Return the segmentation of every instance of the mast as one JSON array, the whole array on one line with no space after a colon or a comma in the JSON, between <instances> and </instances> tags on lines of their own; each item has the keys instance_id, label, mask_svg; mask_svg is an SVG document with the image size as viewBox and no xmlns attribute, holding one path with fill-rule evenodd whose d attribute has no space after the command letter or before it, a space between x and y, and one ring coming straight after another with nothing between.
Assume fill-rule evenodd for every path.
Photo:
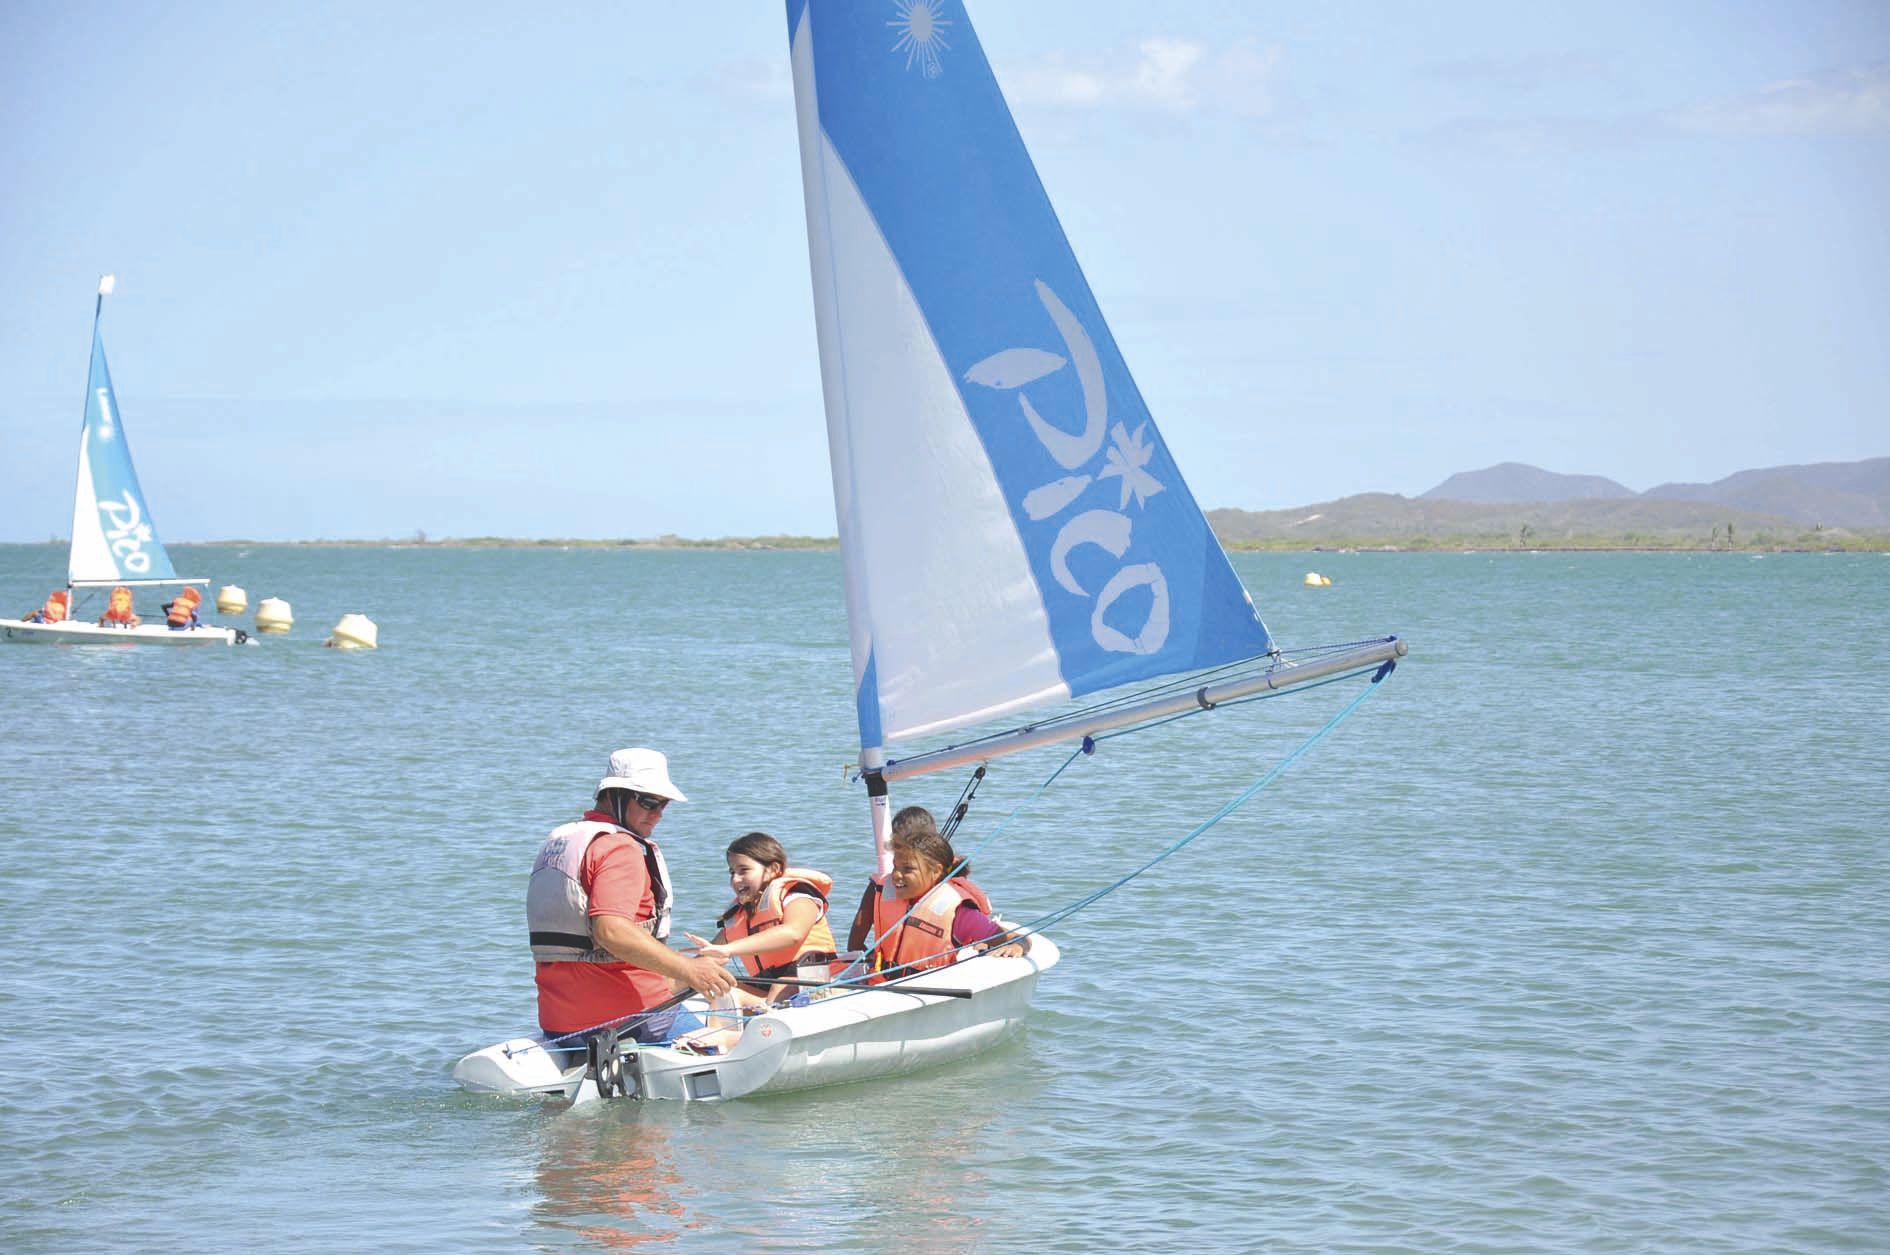
<instances>
[{"instance_id":1,"label":"mast","mask_svg":"<svg viewBox=\"0 0 1890 1255\"><path fill-rule=\"evenodd\" d=\"M85 426L91 402L90 365L91 354L88 350L87 389L82 407L80 456L75 469L75 497L83 490L80 482L86 474L84 452ZM115 290L115 274L105 274L100 276L95 303L94 323L91 342L94 346L97 342L102 315L103 299ZM77 542L77 529L69 539L69 556L67 588L69 596L69 614L72 595L78 584L72 579L70 557L71 549Z\"/></svg>"}]
</instances>

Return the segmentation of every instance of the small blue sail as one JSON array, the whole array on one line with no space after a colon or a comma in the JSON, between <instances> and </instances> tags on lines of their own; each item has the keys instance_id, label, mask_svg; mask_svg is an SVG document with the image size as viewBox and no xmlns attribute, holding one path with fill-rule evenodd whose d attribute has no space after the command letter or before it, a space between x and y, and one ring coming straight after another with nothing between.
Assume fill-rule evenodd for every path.
<instances>
[{"instance_id":1,"label":"small blue sail","mask_svg":"<svg viewBox=\"0 0 1890 1255\"><path fill-rule=\"evenodd\" d=\"M137 478L95 316L90 368L80 445L68 579L74 586L176 582L178 577L155 528Z\"/></svg>"},{"instance_id":2,"label":"small blue sail","mask_svg":"<svg viewBox=\"0 0 1890 1255\"><path fill-rule=\"evenodd\" d=\"M1269 635L1169 454L1073 255L963 8L956 0L788 0L789 23L817 322L863 747L873 747L1128 683L1258 656L1271 648Z\"/></svg>"}]
</instances>

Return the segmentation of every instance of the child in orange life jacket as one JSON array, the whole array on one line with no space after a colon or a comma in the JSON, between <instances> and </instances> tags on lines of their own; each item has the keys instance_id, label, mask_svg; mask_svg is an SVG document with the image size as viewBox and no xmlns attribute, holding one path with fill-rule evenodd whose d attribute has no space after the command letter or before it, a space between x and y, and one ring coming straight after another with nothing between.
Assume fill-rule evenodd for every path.
<instances>
[{"instance_id":1,"label":"child in orange life jacket","mask_svg":"<svg viewBox=\"0 0 1890 1255\"><path fill-rule=\"evenodd\" d=\"M960 867L948 840L934 829L921 828L893 838L891 883L896 897L876 901L876 940L871 966L893 978L956 963L960 949L971 947L1005 956L1022 956L1025 946L1016 942L1003 944L1009 932L992 918L988 897L968 878L969 866Z\"/></svg>"},{"instance_id":2,"label":"child in orange life jacket","mask_svg":"<svg viewBox=\"0 0 1890 1255\"><path fill-rule=\"evenodd\" d=\"M831 878L818 871L790 866L783 846L768 834L752 831L729 845L725 853L735 900L719 919L720 928L712 942L686 933L702 958L739 958L749 977L741 982L746 1006L786 1001L788 1005L804 1005L809 997L800 987L768 983L783 978L827 980L835 965L835 946L826 917Z\"/></svg>"},{"instance_id":3,"label":"child in orange life jacket","mask_svg":"<svg viewBox=\"0 0 1890 1255\"><path fill-rule=\"evenodd\" d=\"M849 932L847 947L850 953L864 950L874 921L875 904L883 895L884 877L875 874L870 877ZM922 830L937 831L933 815L923 806L912 805L903 808L894 815L891 825L891 839L896 842L910 833Z\"/></svg>"},{"instance_id":4,"label":"child in orange life jacket","mask_svg":"<svg viewBox=\"0 0 1890 1255\"><path fill-rule=\"evenodd\" d=\"M197 610L201 602L201 595L195 588L187 587L180 592L175 600L164 605L169 629L175 631L187 630L201 626Z\"/></svg>"},{"instance_id":5,"label":"child in orange life jacket","mask_svg":"<svg viewBox=\"0 0 1890 1255\"><path fill-rule=\"evenodd\" d=\"M141 623L141 618L133 612L133 595L131 589L125 586L116 586L110 590L107 608L97 621L99 626L136 627Z\"/></svg>"},{"instance_id":6,"label":"child in orange life jacket","mask_svg":"<svg viewBox=\"0 0 1890 1255\"><path fill-rule=\"evenodd\" d=\"M65 590L58 590L51 593L42 607L22 618L24 622L45 623L58 623L66 620L69 614L71 593Z\"/></svg>"}]
</instances>

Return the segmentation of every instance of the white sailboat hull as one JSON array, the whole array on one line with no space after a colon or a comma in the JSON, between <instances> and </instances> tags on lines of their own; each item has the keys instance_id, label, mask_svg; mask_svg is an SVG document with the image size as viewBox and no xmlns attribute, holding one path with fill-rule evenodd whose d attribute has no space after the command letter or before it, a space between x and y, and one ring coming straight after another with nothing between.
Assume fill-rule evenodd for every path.
<instances>
[{"instance_id":1,"label":"white sailboat hull","mask_svg":"<svg viewBox=\"0 0 1890 1255\"><path fill-rule=\"evenodd\" d=\"M705 1056L665 1047L629 1046L624 1059L625 1085L632 1097L663 1100L718 1100L855 1082L928 1068L974 1055L1013 1035L1024 1023L1039 974L1057 963L1060 951L1047 937L1035 935L1024 958L977 957L894 987L836 994L805 1006L780 1009L748 1020L738 1041L726 1054ZM454 1079L469 1091L576 1097L587 1073L583 1064L561 1069L537 1038L517 1038L468 1055L454 1067ZM925 987L970 991L971 997L926 995Z\"/></svg>"},{"instance_id":2,"label":"white sailboat hull","mask_svg":"<svg viewBox=\"0 0 1890 1255\"><path fill-rule=\"evenodd\" d=\"M16 619L0 619L0 638L10 642L77 645L231 645L238 642L239 630L211 625L201 625L187 630L173 631L161 624L144 624L130 628L103 627L95 624L79 622L37 623Z\"/></svg>"}]
</instances>

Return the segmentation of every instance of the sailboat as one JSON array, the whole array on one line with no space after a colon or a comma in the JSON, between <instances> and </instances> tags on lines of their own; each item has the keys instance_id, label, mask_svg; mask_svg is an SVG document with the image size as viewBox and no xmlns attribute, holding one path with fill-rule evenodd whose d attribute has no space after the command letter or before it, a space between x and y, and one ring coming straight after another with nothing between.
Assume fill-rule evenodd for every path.
<instances>
[{"instance_id":1,"label":"sailboat","mask_svg":"<svg viewBox=\"0 0 1890 1255\"><path fill-rule=\"evenodd\" d=\"M173 631L158 613L136 626L105 626L77 617L74 594L79 590L207 585L208 579L179 577L159 537L133 464L122 416L115 397L99 328L104 298L114 292L115 276L101 277L95 309L87 392L80 440L65 603L76 612L58 623L0 618L0 637L15 642L69 644L231 645L248 639L244 631L202 623Z\"/></svg>"},{"instance_id":2,"label":"sailboat","mask_svg":"<svg viewBox=\"0 0 1890 1255\"><path fill-rule=\"evenodd\" d=\"M1393 636L1291 660L1276 646L1169 455L1076 262L963 9L955 0L789 0L787 5L821 371L843 564L860 754L880 874L890 868L891 789L902 781L1058 741L1076 741L1350 673L1381 679L1407 647ZM776 1008L749 1021L725 1055L703 1057L670 1047L637 1047L615 1059L557 1067L539 1038L515 1038L461 1059L453 1074L466 1089L582 1097L590 1086L655 1099L723 1099L883 1076L961 1058L999 1042L1023 1025L1038 979L1059 962L1059 948L1039 927L1026 924L1023 955L982 954L883 985L841 980L808 1006ZM897 747L1154 680L1153 692L930 750L895 756Z\"/></svg>"}]
</instances>

